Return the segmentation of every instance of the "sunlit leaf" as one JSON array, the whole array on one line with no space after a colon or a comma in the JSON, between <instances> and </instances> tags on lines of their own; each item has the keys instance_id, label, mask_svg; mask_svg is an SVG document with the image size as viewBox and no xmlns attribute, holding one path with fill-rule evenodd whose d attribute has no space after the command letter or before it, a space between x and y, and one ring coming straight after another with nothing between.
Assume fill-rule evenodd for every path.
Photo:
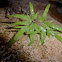
<instances>
[{"instance_id":1,"label":"sunlit leaf","mask_svg":"<svg viewBox=\"0 0 62 62\"><path fill-rule=\"evenodd\" d=\"M46 34L44 33L46 32L44 28L40 33L41 37L41 45L45 44L44 43L45 37Z\"/></svg>"},{"instance_id":2,"label":"sunlit leaf","mask_svg":"<svg viewBox=\"0 0 62 62\"><path fill-rule=\"evenodd\" d=\"M55 36L61 43L62 41L62 37L59 36L55 34Z\"/></svg>"},{"instance_id":3,"label":"sunlit leaf","mask_svg":"<svg viewBox=\"0 0 62 62\"><path fill-rule=\"evenodd\" d=\"M51 35L54 36L56 34L52 31L50 31Z\"/></svg>"},{"instance_id":4,"label":"sunlit leaf","mask_svg":"<svg viewBox=\"0 0 62 62\"><path fill-rule=\"evenodd\" d=\"M32 3L30 1L29 5L30 7L30 11L31 15L32 15L36 14L34 13L34 9Z\"/></svg>"},{"instance_id":5,"label":"sunlit leaf","mask_svg":"<svg viewBox=\"0 0 62 62\"><path fill-rule=\"evenodd\" d=\"M34 28L32 23L30 26L30 34L33 34L34 32Z\"/></svg>"},{"instance_id":6,"label":"sunlit leaf","mask_svg":"<svg viewBox=\"0 0 62 62\"><path fill-rule=\"evenodd\" d=\"M39 15L38 16L38 20L39 22L43 22L44 21L42 17Z\"/></svg>"},{"instance_id":7,"label":"sunlit leaf","mask_svg":"<svg viewBox=\"0 0 62 62\"><path fill-rule=\"evenodd\" d=\"M44 22L47 16L48 10L49 12L50 4L48 4L47 7L46 7L42 17L44 20Z\"/></svg>"},{"instance_id":8,"label":"sunlit leaf","mask_svg":"<svg viewBox=\"0 0 62 62\"><path fill-rule=\"evenodd\" d=\"M50 31L51 30L47 29L47 35L50 39Z\"/></svg>"},{"instance_id":9,"label":"sunlit leaf","mask_svg":"<svg viewBox=\"0 0 62 62\"><path fill-rule=\"evenodd\" d=\"M27 34L30 34L30 28L31 27L27 26Z\"/></svg>"},{"instance_id":10,"label":"sunlit leaf","mask_svg":"<svg viewBox=\"0 0 62 62\"><path fill-rule=\"evenodd\" d=\"M39 13L38 11L36 14L32 15L33 22L35 19L36 19Z\"/></svg>"},{"instance_id":11,"label":"sunlit leaf","mask_svg":"<svg viewBox=\"0 0 62 62\"><path fill-rule=\"evenodd\" d=\"M30 16L28 15L20 14L16 14L14 15L8 15L8 17L15 17L26 20L31 20Z\"/></svg>"},{"instance_id":12,"label":"sunlit leaf","mask_svg":"<svg viewBox=\"0 0 62 62\"><path fill-rule=\"evenodd\" d=\"M17 27L12 27L15 28L22 28L26 26L15 26Z\"/></svg>"},{"instance_id":13,"label":"sunlit leaf","mask_svg":"<svg viewBox=\"0 0 62 62\"><path fill-rule=\"evenodd\" d=\"M24 21L18 21L20 22L16 22L10 25L28 25L33 21L26 21L22 22Z\"/></svg>"},{"instance_id":14,"label":"sunlit leaf","mask_svg":"<svg viewBox=\"0 0 62 62\"><path fill-rule=\"evenodd\" d=\"M45 23L45 24L49 25L50 24L55 20L52 20Z\"/></svg>"},{"instance_id":15,"label":"sunlit leaf","mask_svg":"<svg viewBox=\"0 0 62 62\"><path fill-rule=\"evenodd\" d=\"M62 34L62 32L56 31L53 32L56 34Z\"/></svg>"},{"instance_id":16,"label":"sunlit leaf","mask_svg":"<svg viewBox=\"0 0 62 62\"><path fill-rule=\"evenodd\" d=\"M18 40L20 36L24 33L26 29L20 29L13 38L9 43L4 49L2 52L3 53L13 44Z\"/></svg>"},{"instance_id":17,"label":"sunlit leaf","mask_svg":"<svg viewBox=\"0 0 62 62\"><path fill-rule=\"evenodd\" d=\"M12 41L13 41L13 42L18 40L21 35L26 31L26 28L22 29L20 29L14 37Z\"/></svg>"},{"instance_id":18,"label":"sunlit leaf","mask_svg":"<svg viewBox=\"0 0 62 62\"><path fill-rule=\"evenodd\" d=\"M62 31L62 27L59 26L51 23L52 24L49 24L50 27L60 31Z\"/></svg>"},{"instance_id":19,"label":"sunlit leaf","mask_svg":"<svg viewBox=\"0 0 62 62\"><path fill-rule=\"evenodd\" d=\"M30 34L30 41L29 46L31 46L34 40L34 34Z\"/></svg>"}]
</instances>

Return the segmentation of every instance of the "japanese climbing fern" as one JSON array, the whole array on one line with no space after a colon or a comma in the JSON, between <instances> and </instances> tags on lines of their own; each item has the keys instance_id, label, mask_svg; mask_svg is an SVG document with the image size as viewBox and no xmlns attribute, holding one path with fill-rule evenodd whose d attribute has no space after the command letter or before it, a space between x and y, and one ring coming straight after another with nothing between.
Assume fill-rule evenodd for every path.
<instances>
[{"instance_id":1,"label":"japanese climbing fern","mask_svg":"<svg viewBox=\"0 0 62 62\"><path fill-rule=\"evenodd\" d=\"M17 26L12 28L20 28L20 29L16 34L11 41L6 47L3 51L2 53L6 50L13 44L17 41L22 34L25 33L30 35L30 41L29 46L32 45L32 44L34 40L35 39L33 39L35 34L39 33L40 34L41 44L42 46L44 43L45 38L46 34L50 39L50 34L54 36L60 41L62 42L62 38L56 34L58 34L58 33L62 32L62 27L60 27L52 23L53 21L53 20L46 22L45 19L46 21L46 17L50 7L50 4L46 5L48 6L46 7L42 17L38 14L40 13L38 11L35 15L32 3L30 1L29 6L30 4L30 10L31 16L27 15L29 14L26 15L22 14L8 15L8 17L15 17L26 20L24 21L22 21L16 22L10 25L15 25ZM39 25L34 22L38 17L38 21L42 24L40 25Z\"/></svg>"}]
</instances>

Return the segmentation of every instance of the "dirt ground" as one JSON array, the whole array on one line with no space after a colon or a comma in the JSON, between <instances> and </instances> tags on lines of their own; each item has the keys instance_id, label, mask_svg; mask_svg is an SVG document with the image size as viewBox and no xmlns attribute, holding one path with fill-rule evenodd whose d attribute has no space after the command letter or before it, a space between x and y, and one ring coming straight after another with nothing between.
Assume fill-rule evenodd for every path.
<instances>
[{"instance_id":1,"label":"dirt ground","mask_svg":"<svg viewBox=\"0 0 62 62\"><path fill-rule=\"evenodd\" d=\"M56 39L56 38L51 35L49 39L46 35L44 46L41 46L41 43L39 34L36 34L34 37L34 41L32 45L30 46L28 46L28 45L30 41L28 35L22 35L19 40L20 41L18 41L14 44L11 46L12 47L8 49L0 58L0 62L62 62L62 43ZM0 53L2 51L7 44L12 38L18 30L14 29L7 29L8 26L9 28L9 23L11 22L20 21L18 19L14 18L8 18L10 19L6 18L5 17L5 13L4 9L0 9ZM46 21L51 20L53 19L54 20L53 24L54 23L62 27L62 24L58 22L58 21L52 18L48 13L48 15ZM41 12L39 13L42 17L43 11L43 10L38 12ZM62 37L62 34L60 34L58 35ZM5 23L6 22L8 23Z\"/></svg>"}]
</instances>

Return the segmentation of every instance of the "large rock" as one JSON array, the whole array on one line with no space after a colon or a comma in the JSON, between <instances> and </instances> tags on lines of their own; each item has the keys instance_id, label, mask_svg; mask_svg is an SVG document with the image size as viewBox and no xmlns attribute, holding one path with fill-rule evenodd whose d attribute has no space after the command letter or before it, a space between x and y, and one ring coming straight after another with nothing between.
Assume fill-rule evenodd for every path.
<instances>
[{"instance_id":1,"label":"large rock","mask_svg":"<svg viewBox=\"0 0 62 62\"><path fill-rule=\"evenodd\" d=\"M34 41L32 45L30 46L28 46L28 45L30 41L28 35L22 35L19 40L20 41L15 42L11 47L12 48L10 48L5 52L6 53L2 55L1 62L6 62L4 61L9 62L7 61L12 62L10 61L15 62L20 62L18 61L23 62L62 62L62 43L56 39L56 38L51 35L49 39L46 35L45 39L44 44L42 47L41 44L40 35L38 34L37 33L34 37ZM10 29L9 32L7 31L3 31L4 28L6 30L5 27L1 27L3 26L7 26L7 24L3 24L3 22L0 26L3 32L2 33L1 35L0 33L0 40L1 38L0 42L2 42L0 44L3 42L3 45L0 45L1 47L0 50L2 50L9 41L10 40L11 40L13 36L14 36L16 32L14 31L13 33ZM60 23L56 20L52 18L48 13L46 21L52 20L53 19L54 20L53 24L54 23L62 27L62 24ZM2 16L0 18L2 18L2 21L5 21L9 19L4 18L4 13L3 11L0 15ZM38 11L41 13L39 13L42 17L42 15L44 11ZM14 19L11 20L10 18L9 21L14 21ZM62 37L62 34L60 34L58 35ZM39 24L38 21L37 23ZM0 21L1 23L1 19ZM9 24L8 25L9 27Z\"/></svg>"}]
</instances>

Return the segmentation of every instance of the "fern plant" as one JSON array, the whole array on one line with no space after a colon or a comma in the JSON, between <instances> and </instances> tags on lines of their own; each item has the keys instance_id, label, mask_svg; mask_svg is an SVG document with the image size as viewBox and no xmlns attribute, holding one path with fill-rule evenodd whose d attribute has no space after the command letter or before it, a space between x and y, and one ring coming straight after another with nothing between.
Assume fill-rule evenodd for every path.
<instances>
[{"instance_id":1,"label":"fern plant","mask_svg":"<svg viewBox=\"0 0 62 62\"><path fill-rule=\"evenodd\" d=\"M7 50L10 46L16 42L23 33L29 34L30 36L30 41L29 46L32 45L32 44L34 40L35 39L33 39L35 34L39 33L40 34L41 44L42 46L44 43L45 38L46 34L50 39L50 34L54 36L60 41L62 42L62 38L56 34L62 33L62 27L60 27L52 23L53 21L53 20L46 22L45 19L46 21L46 17L50 7L50 4L46 5L48 6L46 7L42 17L38 14L40 13L38 11L35 15L32 3L30 1L29 6L30 4L30 10L31 16L27 15L29 14L26 15L22 14L8 15L8 17L15 17L26 20L24 21L22 21L16 22L10 25L15 25L17 26L12 28L20 28L20 29L16 34L11 41L10 43L9 41L9 43L6 47L2 52L2 53ZM34 22L38 17L38 21L42 24L40 25L39 25Z\"/></svg>"}]
</instances>

